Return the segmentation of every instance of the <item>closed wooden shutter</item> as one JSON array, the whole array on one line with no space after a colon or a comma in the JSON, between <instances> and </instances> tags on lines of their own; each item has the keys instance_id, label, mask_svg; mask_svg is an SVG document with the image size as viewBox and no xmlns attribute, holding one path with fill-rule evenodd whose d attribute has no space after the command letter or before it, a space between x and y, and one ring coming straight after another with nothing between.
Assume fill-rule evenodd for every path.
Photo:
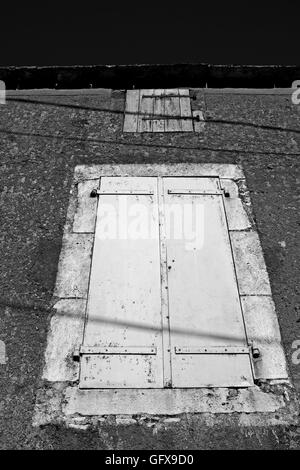
<instances>
[{"instance_id":1,"label":"closed wooden shutter","mask_svg":"<svg viewBox=\"0 0 300 470\"><path fill-rule=\"evenodd\" d=\"M156 388L169 387L180 388L203 387L246 387L253 383L251 365L236 279L223 201L223 195L218 178L172 177L159 178L135 177L101 177L87 312L87 318L81 355L80 388ZM144 229L136 239L132 230L136 223L143 224Z\"/></svg>"},{"instance_id":2,"label":"closed wooden shutter","mask_svg":"<svg viewBox=\"0 0 300 470\"><path fill-rule=\"evenodd\" d=\"M125 116L123 132L194 132L193 117L188 89L143 89L141 90L128 90L126 94Z\"/></svg>"}]
</instances>

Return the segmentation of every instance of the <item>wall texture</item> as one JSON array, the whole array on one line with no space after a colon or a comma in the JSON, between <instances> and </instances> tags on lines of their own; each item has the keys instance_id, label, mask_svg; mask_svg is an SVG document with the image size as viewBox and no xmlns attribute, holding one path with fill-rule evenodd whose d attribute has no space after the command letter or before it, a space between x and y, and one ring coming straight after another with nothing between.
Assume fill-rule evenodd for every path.
<instances>
[{"instance_id":1,"label":"wall texture","mask_svg":"<svg viewBox=\"0 0 300 470\"><path fill-rule=\"evenodd\" d=\"M32 426L35 397L40 384L44 360L44 351L53 303L52 297L74 167L78 164L184 162L236 163L242 165L250 192L255 217L264 253L292 380L299 393L300 389L300 366L292 363L292 342L300 338L299 279L299 202L297 198L297 182L299 186L300 130L300 106L293 105L289 92L236 90L230 92L208 89L191 89L193 109L203 109L206 122L202 132L193 134L122 134L125 91L100 90L66 92L22 91L8 93L7 103L0 106L0 182L1 206L0 339L6 343L8 361L0 367L0 448L94 448L113 449L132 448L169 449L192 448L299 448L300 433L296 424L252 427L243 425L233 416L220 426L218 416L197 421L191 416L183 416L180 421L168 420L158 426L148 417L120 421L117 426L113 417L89 429L73 429L50 425L40 428Z\"/></svg>"}]
</instances>

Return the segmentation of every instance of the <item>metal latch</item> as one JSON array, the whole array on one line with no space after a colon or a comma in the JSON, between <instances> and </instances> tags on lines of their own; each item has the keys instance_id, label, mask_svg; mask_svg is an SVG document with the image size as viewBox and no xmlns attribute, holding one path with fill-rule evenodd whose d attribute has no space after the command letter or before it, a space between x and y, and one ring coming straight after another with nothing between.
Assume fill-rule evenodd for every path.
<instances>
[{"instance_id":1,"label":"metal latch","mask_svg":"<svg viewBox=\"0 0 300 470\"><path fill-rule=\"evenodd\" d=\"M201 119L199 114L194 114L192 117L193 120L197 122L203 121L203 119Z\"/></svg>"},{"instance_id":2,"label":"metal latch","mask_svg":"<svg viewBox=\"0 0 300 470\"><path fill-rule=\"evenodd\" d=\"M230 196L230 192L227 190L225 189L227 188L223 188L223 193L226 198L229 198Z\"/></svg>"},{"instance_id":3,"label":"metal latch","mask_svg":"<svg viewBox=\"0 0 300 470\"><path fill-rule=\"evenodd\" d=\"M80 348L76 348L73 353L73 359L75 362L79 362L81 353L80 350Z\"/></svg>"},{"instance_id":4,"label":"metal latch","mask_svg":"<svg viewBox=\"0 0 300 470\"><path fill-rule=\"evenodd\" d=\"M97 189L93 189L90 194L90 197L94 198L97 197L98 193L98 190Z\"/></svg>"},{"instance_id":5,"label":"metal latch","mask_svg":"<svg viewBox=\"0 0 300 470\"><path fill-rule=\"evenodd\" d=\"M252 357L255 359L259 359L257 358L261 357L261 352L259 348L255 345L252 343L250 346L250 351L251 349Z\"/></svg>"}]
</instances>

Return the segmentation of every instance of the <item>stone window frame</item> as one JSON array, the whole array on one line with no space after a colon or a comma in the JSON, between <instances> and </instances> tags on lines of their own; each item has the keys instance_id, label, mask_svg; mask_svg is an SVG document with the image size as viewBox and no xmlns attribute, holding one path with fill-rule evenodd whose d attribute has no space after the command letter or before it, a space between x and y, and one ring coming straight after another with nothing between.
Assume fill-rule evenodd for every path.
<instances>
[{"instance_id":1,"label":"stone window frame","mask_svg":"<svg viewBox=\"0 0 300 470\"><path fill-rule=\"evenodd\" d=\"M35 409L34 424L38 425L56 421L74 424L79 415L88 416L148 414L155 415L174 415L182 413L232 413L273 413L286 406L286 389L291 387L288 375L285 355L281 343L280 331L263 254L251 209L250 197L242 167L232 164L168 164L80 165L75 168L63 238L53 302L55 312L52 316L45 355L45 363ZM261 352L261 357L254 361L255 386L238 390L231 396L230 388L172 389L100 389L80 390L78 386L79 376L79 363L74 361L73 354L82 345L95 226L97 198L89 197L101 176L219 176L223 188L230 193L230 197L224 199L229 232L246 330L249 341L253 341Z\"/></svg>"}]
</instances>

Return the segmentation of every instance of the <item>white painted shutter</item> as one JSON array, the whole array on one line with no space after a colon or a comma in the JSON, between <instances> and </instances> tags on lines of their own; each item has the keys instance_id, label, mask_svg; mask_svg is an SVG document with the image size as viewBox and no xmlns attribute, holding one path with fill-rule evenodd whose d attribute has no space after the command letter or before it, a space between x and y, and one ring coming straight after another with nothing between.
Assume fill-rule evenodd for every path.
<instances>
[{"instance_id":1,"label":"white painted shutter","mask_svg":"<svg viewBox=\"0 0 300 470\"><path fill-rule=\"evenodd\" d=\"M245 387L253 384L251 364L238 292L223 200L223 195L218 178L202 178L106 177L101 179L98 204L94 247L88 299L87 318L81 355L80 388L138 388ZM136 221L140 211L139 221L145 231L143 236L134 237Z\"/></svg>"},{"instance_id":2,"label":"white painted shutter","mask_svg":"<svg viewBox=\"0 0 300 470\"><path fill-rule=\"evenodd\" d=\"M101 179L100 194L98 204L95 238L88 299L87 318L81 357L80 388L158 388L163 386L162 369L161 299L160 292L160 271L157 196L156 178L105 177ZM131 223L133 217L137 215L138 207L143 207L145 218L141 213L141 223L152 224L154 233L150 240L147 229L145 238L136 240L129 231L134 229Z\"/></svg>"},{"instance_id":3,"label":"white painted shutter","mask_svg":"<svg viewBox=\"0 0 300 470\"><path fill-rule=\"evenodd\" d=\"M172 387L206 387L247 386L252 384L252 373L237 285L222 196L218 178L164 178L165 209L176 206L182 207L184 236L174 239L174 219L166 217L167 233L171 234L167 241L169 309L171 341Z\"/></svg>"}]
</instances>

